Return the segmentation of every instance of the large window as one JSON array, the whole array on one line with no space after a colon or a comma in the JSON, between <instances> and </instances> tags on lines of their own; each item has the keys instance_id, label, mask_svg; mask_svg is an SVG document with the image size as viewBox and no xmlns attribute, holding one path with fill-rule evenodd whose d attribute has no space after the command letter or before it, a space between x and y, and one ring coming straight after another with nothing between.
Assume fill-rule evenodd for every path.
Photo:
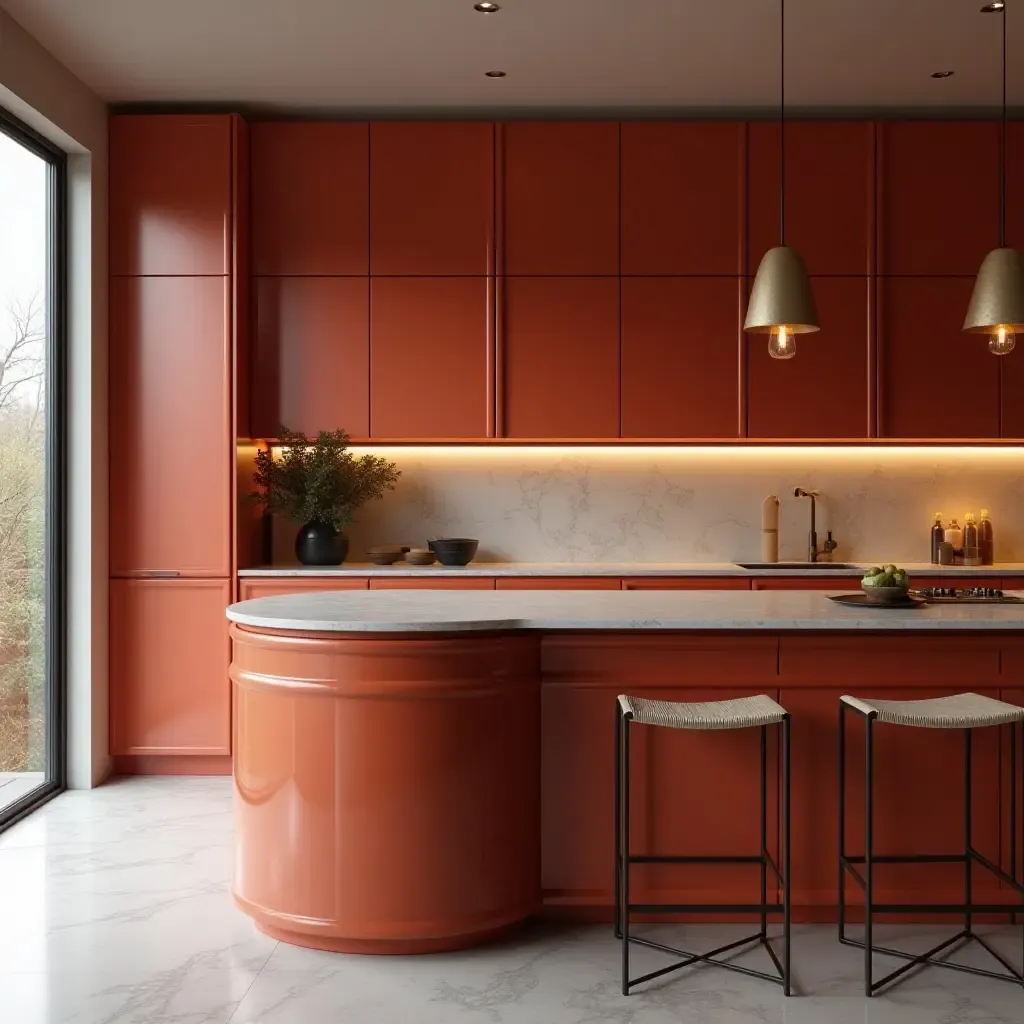
<instances>
[{"instance_id":1,"label":"large window","mask_svg":"<svg viewBox=\"0 0 1024 1024\"><path fill-rule=\"evenodd\" d=\"M18 121L0 110L0 828L63 788L65 783L64 646L64 254L65 156Z\"/></svg>"}]
</instances>

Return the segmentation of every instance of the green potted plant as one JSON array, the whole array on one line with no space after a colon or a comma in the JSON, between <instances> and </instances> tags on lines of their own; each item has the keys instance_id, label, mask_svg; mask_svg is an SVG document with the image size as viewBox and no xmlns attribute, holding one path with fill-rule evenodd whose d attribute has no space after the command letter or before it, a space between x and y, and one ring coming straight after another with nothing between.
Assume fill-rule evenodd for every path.
<instances>
[{"instance_id":1,"label":"green potted plant","mask_svg":"<svg viewBox=\"0 0 1024 1024\"><path fill-rule=\"evenodd\" d=\"M386 491L394 489L400 473L394 464L381 457L367 454L357 458L348 449L349 436L343 431L320 431L315 440L282 427L277 455L271 450L260 450L256 456L254 482L259 489L253 497L270 512L281 514L302 525L296 537L295 549L298 560L305 565L339 565L348 554L348 539L342 530L354 521L356 511L368 501L381 498Z\"/></svg>"}]
</instances>

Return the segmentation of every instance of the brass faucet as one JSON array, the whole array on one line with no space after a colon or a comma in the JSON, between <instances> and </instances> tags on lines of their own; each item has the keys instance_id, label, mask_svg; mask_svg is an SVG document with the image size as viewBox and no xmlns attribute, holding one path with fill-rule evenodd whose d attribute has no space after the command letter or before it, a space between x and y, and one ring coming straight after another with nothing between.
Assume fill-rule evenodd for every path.
<instances>
[{"instance_id":1,"label":"brass faucet","mask_svg":"<svg viewBox=\"0 0 1024 1024\"><path fill-rule=\"evenodd\" d=\"M832 539L831 531L828 532L828 537L823 547L819 552L816 531L816 498L819 497L819 492L798 487L794 491L795 497L809 497L811 502L811 509L810 528L808 542L808 562L817 563L819 555L824 555L831 561L831 555L838 546L838 542Z\"/></svg>"}]
</instances>

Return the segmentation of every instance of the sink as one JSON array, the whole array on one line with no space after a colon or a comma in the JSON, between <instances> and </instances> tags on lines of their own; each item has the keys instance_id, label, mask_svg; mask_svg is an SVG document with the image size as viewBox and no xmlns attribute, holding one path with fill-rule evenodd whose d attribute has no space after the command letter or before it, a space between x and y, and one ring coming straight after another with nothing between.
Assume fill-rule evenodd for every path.
<instances>
[{"instance_id":1,"label":"sink","mask_svg":"<svg viewBox=\"0 0 1024 1024\"><path fill-rule=\"evenodd\" d=\"M836 562L793 562L769 562L736 563L743 569L762 571L797 572L807 571L838 572L842 571L859 573L863 572L863 567L855 564Z\"/></svg>"}]
</instances>

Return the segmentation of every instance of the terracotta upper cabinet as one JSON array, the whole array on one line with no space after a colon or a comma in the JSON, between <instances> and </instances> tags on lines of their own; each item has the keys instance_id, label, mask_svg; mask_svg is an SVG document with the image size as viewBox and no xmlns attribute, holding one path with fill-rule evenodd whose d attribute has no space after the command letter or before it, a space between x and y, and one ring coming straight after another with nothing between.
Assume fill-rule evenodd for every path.
<instances>
[{"instance_id":1,"label":"terracotta upper cabinet","mask_svg":"<svg viewBox=\"0 0 1024 1024\"><path fill-rule=\"evenodd\" d=\"M503 363L503 436L518 438L573 439L619 437L619 281L615 278L513 278L506 282L504 310Z\"/></svg>"},{"instance_id":2,"label":"terracotta upper cabinet","mask_svg":"<svg viewBox=\"0 0 1024 1024\"><path fill-rule=\"evenodd\" d=\"M226 608L230 601L228 580L137 580L117 579L110 582L110 750L114 755L213 755L230 753L231 689L228 673L230 656Z\"/></svg>"},{"instance_id":3,"label":"terracotta upper cabinet","mask_svg":"<svg viewBox=\"0 0 1024 1024\"><path fill-rule=\"evenodd\" d=\"M769 356L767 335L747 335L748 371L748 435L755 438L794 439L864 438L874 433L874 425L868 421L872 383L870 357L873 322L871 300L872 280L868 278L817 277L812 279L821 328L818 332L797 336L797 355L790 360L778 361Z\"/></svg>"},{"instance_id":4,"label":"terracotta upper cabinet","mask_svg":"<svg viewBox=\"0 0 1024 1024\"><path fill-rule=\"evenodd\" d=\"M879 227L880 253L879 272L888 275L975 275L986 252L998 245L999 187L999 128L994 122L894 122L881 125L881 167Z\"/></svg>"},{"instance_id":5,"label":"terracotta upper cabinet","mask_svg":"<svg viewBox=\"0 0 1024 1024\"><path fill-rule=\"evenodd\" d=\"M504 272L513 275L614 275L619 273L619 127L617 123L513 122L502 126L504 207L503 228Z\"/></svg>"},{"instance_id":6,"label":"terracotta upper cabinet","mask_svg":"<svg viewBox=\"0 0 1024 1024\"><path fill-rule=\"evenodd\" d=\"M383 122L370 125L370 271L376 275L483 275L494 272L494 124L463 122Z\"/></svg>"},{"instance_id":7,"label":"terracotta upper cabinet","mask_svg":"<svg viewBox=\"0 0 1024 1024\"><path fill-rule=\"evenodd\" d=\"M489 339L491 330L489 292L494 283L486 278L373 278L371 282L371 436L380 439L480 439L493 432L490 419Z\"/></svg>"},{"instance_id":8,"label":"terracotta upper cabinet","mask_svg":"<svg viewBox=\"0 0 1024 1024\"><path fill-rule=\"evenodd\" d=\"M1016 348L1007 356L991 358L999 360L1001 411L1001 436L1005 438L1024 439L1024 335L1018 335ZM968 337L987 346L987 341L983 336L973 335Z\"/></svg>"},{"instance_id":9,"label":"terracotta upper cabinet","mask_svg":"<svg viewBox=\"0 0 1024 1024\"><path fill-rule=\"evenodd\" d=\"M1006 235L1007 245L1019 250L1024 249L1024 121L1007 124L1007 228Z\"/></svg>"},{"instance_id":10,"label":"terracotta upper cabinet","mask_svg":"<svg viewBox=\"0 0 1024 1024\"><path fill-rule=\"evenodd\" d=\"M232 119L230 115L116 115L109 119L110 271L111 275L226 275L230 272L232 175Z\"/></svg>"},{"instance_id":11,"label":"terracotta upper cabinet","mask_svg":"<svg viewBox=\"0 0 1024 1024\"><path fill-rule=\"evenodd\" d=\"M226 278L113 278L110 296L110 565L113 576L167 569L189 576L229 576L230 570L231 478L233 471L233 433L230 429L228 287Z\"/></svg>"},{"instance_id":12,"label":"terracotta upper cabinet","mask_svg":"<svg viewBox=\"0 0 1024 1024\"><path fill-rule=\"evenodd\" d=\"M892 278L879 281L879 300L882 328L879 343L879 393L880 431L883 437L928 438L982 439L1000 436L999 420L1001 359L990 354L984 338L962 333L961 326L974 281L964 278Z\"/></svg>"},{"instance_id":13,"label":"terracotta upper cabinet","mask_svg":"<svg viewBox=\"0 0 1024 1024\"><path fill-rule=\"evenodd\" d=\"M746 124L722 122L663 122L624 122L621 127L621 219L622 271L623 275L743 275L741 259L746 221Z\"/></svg>"},{"instance_id":14,"label":"terracotta upper cabinet","mask_svg":"<svg viewBox=\"0 0 1024 1024\"><path fill-rule=\"evenodd\" d=\"M742 283L739 278L685 278L642 277L622 279L622 389L622 436L634 438L725 438L739 436L740 326Z\"/></svg>"},{"instance_id":15,"label":"terracotta upper cabinet","mask_svg":"<svg viewBox=\"0 0 1024 1024\"><path fill-rule=\"evenodd\" d=\"M353 439L369 437L369 283L366 277L265 277L255 279L256 307L256 338L253 372L252 426L257 437L277 437L282 426L311 435L321 430L344 429Z\"/></svg>"},{"instance_id":16,"label":"terracotta upper cabinet","mask_svg":"<svg viewBox=\"0 0 1024 1024\"><path fill-rule=\"evenodd\" d=\"M875 127L869 122L793 122L785 124L786 210L786 241L802 255L811 275L866 275L872 272L875 223ZM780 243L780 133L778 123L762 122L749 125L749 230L748 273L755 273L764 252Z\"/></svg>"},{"instance_id":17,"label":"terracotta upper cabinet","mask_svg":"<svg viewBox=\"0 0 1024 1024\"><path fill-rule=\"evenodd\" d=\"M253 272L258 275L366 275L369 264L369 128L365 122L255 122L251 127Z\"/></svg>"}]
</instances>

